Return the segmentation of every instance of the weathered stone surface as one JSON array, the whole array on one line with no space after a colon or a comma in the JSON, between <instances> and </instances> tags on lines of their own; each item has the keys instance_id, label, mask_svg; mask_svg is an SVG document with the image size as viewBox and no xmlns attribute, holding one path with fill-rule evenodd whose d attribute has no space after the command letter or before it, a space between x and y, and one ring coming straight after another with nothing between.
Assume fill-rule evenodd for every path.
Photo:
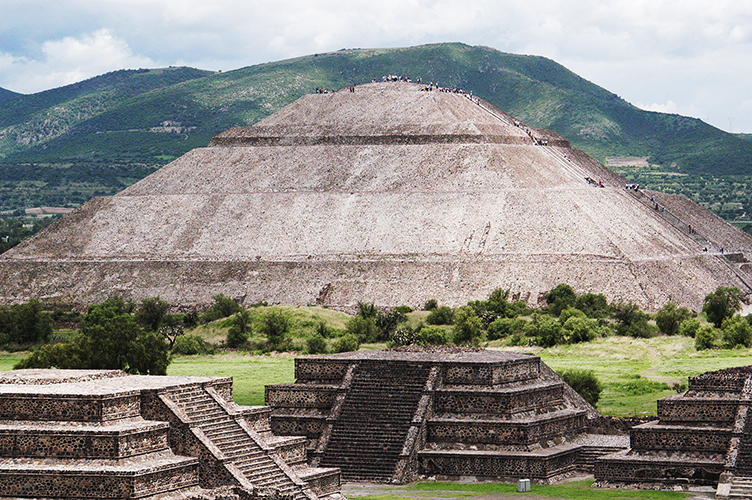
<instances>
[{"instance_id":1,"label":"weathered stone surface","mask_svg":"<svg viewBox=\"0 0 752 500\"><path fill-rule=\"evenodd\" d=\"M625 190L623 180L586 156L569 148L566 141L550 132L515 125L514 119L486 104L461 94L421 91L419 85L391 82L364 85L356 91L306 96L252 127L232 129L216 137L208 147L195 149L114 197L94 199L47 230L0 257L0 303L39 297L86 303L102 300L114 292L138 299L157 295L177 305L206 304L219 292L248 302L314 303L346 308L362 300L382 305L421 305L430 297L452 306L483 298L499 286L535 304L542 293L565 281L580 292L601 291L611 299L630 299L651 310L670 300L699 310L705 294L719 285L734 285L748 292L745 264L752 252L752 238L683 198ZM733 263L720 255L720 247L739 256ZM654 210L650 195L670 211ZM587 182L586 178L603 181L603 189ZM690 223L698 234L689 234Z\"/></svg>"}]
</instances>

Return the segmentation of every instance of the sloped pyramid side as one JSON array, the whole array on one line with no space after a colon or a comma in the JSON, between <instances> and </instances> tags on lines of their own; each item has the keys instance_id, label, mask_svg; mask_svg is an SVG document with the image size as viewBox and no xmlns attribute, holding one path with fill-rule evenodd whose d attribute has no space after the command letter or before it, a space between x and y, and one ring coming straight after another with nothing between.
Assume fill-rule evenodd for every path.
<instances>
[{"instance_id":1,"label":"sloped pyramid side","mask_svg":"<svg viewBox=\"0 0 752 500\"><path fill-rule=\"evenodd\" d=\"M1 301L12 301L26 296L71 297L87 303L115 292L138 298L157 295L182 304L210 302L213 294L224 293L248 300L349 306L362 299L386 305L421 304L429 297L454 306L485 295L501 286L534 299L560 282L571 283L578 291L601 291L612 299L631 299L651 309L670 299L698 309L705 294L719 284L745 286L725 261L702 252L700 243L623 189L623 180L576 152L555 134L515 125L514 119L478 100L459 94L421 91L419 86L401 83L359 86L358 91L306 96L253 127L230 130L113 197L92 200L75 213L0 259L0 282L11 284ZM585 178L603 180L605 188L593 187ZM741 238L748 256L752 240ZM535 145L534 140L548 140L548 146Z\"/></svg>"}]
</instances>

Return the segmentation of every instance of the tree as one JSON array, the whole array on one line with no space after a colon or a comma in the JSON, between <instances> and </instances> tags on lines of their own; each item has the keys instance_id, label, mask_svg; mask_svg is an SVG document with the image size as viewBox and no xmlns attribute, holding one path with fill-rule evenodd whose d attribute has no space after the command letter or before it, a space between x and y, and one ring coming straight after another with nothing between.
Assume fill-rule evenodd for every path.
<instances>
[{"instance_id":1,"label":"tree","mask_svg":"<svg viewBox=\"0 0 752 500\"><path fill-rule=\"evenodd\" d=\"M235 300L222 294L213 296L214 303L203 313L202 318L203 322L210 322L219 319L228 317L240 311L243 308Z\"/></svg>"},{"instance_id":2,"label":"tree","mask_svg":"<svg viewBox=\"0 0 752 500\"><path fill-rule=\"evenodd\" d=\"M231 317L231 324L227 334L226 341L229 348L237 348L244 344L251 332L250 321L250 312L246 309L242 309Z\"/></svg>"},{"instance_id":3,"label":"tree","mask_svg":"<svg viewBox=\"0 0 752 500\"><path fill-rule=\"evenodd\" d=\"M287 340L287 336L290 328L290 323L288 317L281 311L274 309L270 309L260 317L258 327L259 333L267 338L268 346L272 349L278 348L283 342Z\"/></svg>"},{"instance_id":4,"label":"tree","mask_svg":"<svg viewBox=\"0 0 752 500\"><path fill-rule=\"evenodd\" d=\"M646 313L642 312L637 305L630 301L626 302L622 302L612 305L612 316L617 322L616 333L619 335L624 335L636 338L648 338L655 333L648 323L649 317Z\"/></svg>"},{"instance_id":5,"label":"tree","mask_svg":"<svg viewBox=\"0 0 752 500\"><path fill-rule=\"evenodd\" d=\"M568 343L575 343L588 342L594 339L596 335L596 327L593 320L591 320L585 317L574 316L570 316L562 326L562 333Z\"/></svg>"},{"instance_id":6,"label":"tree","mask_svg":"<svg viewBox=\"0 0 752 500\"><path fill-rule=\"evenodd\" d=\"M714 327L710 325L706 325L699 328L695 335L695 346L696 350L705 350L714 348L717 336L717 331Z\"/></svg>"},{"instance_id":7,"label":"tree","mask_svg":"<svg viewBox=\"0 0 752 500\"><path fill-rule=\"evenodd\" d=\"M346 324L346 329L347 333L354 336L358 339L359 343L364 342L373 342L377 339L378 329L374 321L372 318L368 318L358 315L348 320Z\"/></svg>"},{"instance_id":8,"label":"tree","mask_svg":"<svg viewBox=\"0 0 752 500\"><path fill-rule=\"evenodd\" d=\"M37 299L31 299L27 303L14 305L10 307L0 307L0 335L3 345L10 342L22 344L37 342L47 342L53 330L53 322L50 314L44 310L43 304Z\"/></svg>"},{"instance_id":9,"label":"tree","mask_svg":"<svg viewBox=\"0 0 752 500\"><path fill-rule=\"evenodd\" d=\"M741 291L736 287L730 287L718 286L715 291L707 295L704 300L703 310L709 322L713 323L716 328L721 328L724 319L732 317L741 307Z\"/></svg>"},{"instance_id":10,"label":"tree","mask_svg":"<svg viewBox=\"0 0 752 500\"><path fill-rule=\"evenodd\" d=\"M161 300L159 296L155 297L143 299L139 307L136 312L136 319L140 325L150 331L155 332L159 331L162 325L170 307L169 303Z\"/></svg>"},{"instance_id":11,"label":"tree","mask_svg":"<svg viewBox=\"0 0 752 500\"><path fill-rule=\"evenodd\" d=\"M668 302L656 313L655 320L659 329L663 334L671 336L678 334L682 323L692 315L686 307L677 308L676 304L672 302Z\"/></svg>"},{"instance_id":12,"label":"tree","mask_svg":"<svg viewBox=\"0 0 752 500\"><path fill-rule=\"evenodd\" d=\"M164 375L170 360L167 343L153 332L145 332L137 323L132 313L135 306L130 302L125 303L121 297L114 297L102 303L89 306L86 313L81 320L81 330L75 340L71 342L44 346L19 362L16 368L106 369L120 369L130 373L156 375Z\"/></svg>"},{"instance_id":13,"label":"tree","mask_svg":"<svg viewBox=\"0 0 752 500\"><path fill-rule=\"evenodd\" d=\"M526 325L525 330L526 335L530 337L535 337L538 345L542 347L551 347L563 342L562 326L557 319L548 314L534 314L532 320Z\"/></svg>"},{"instance_id":14,"label":"tree","mask_svg":"<svg viewBox=\"0 0 752 500\"><path fill-rule=\"evenodd\" d=\"M482 321L476 314L472 307L467 305L459 307L454 313L453 340L456 345L467 344L478 345L481 333Z\"/></svg>"},{"instance_id":15,"label":"tree","mask_svg":"<svg viewBox=\"0 0 752 500\"><path fill-rule=\"evenodd\" d=\"M453 322L454 312L451 307L445 306L441 306L432 310L426 318L426 323L433 325L451 325Z\"/></svg>"},{"instance_id":16,"label":"tree","mask_svg":"<svg viewBox=\"0 0 752 500\"><path fill-rule=\"evenodd\" d=\"M566 383L589 403L595 407L599 399L602 388L599 381L592 370L567 370L559 374Z\"/></svg>"},{"instance_id":17,"label":"tree","mask_svg":"<svg viewBox=\"0 0 752 500\"><path fill-rule=\"evenodd\" d=\"M545 299L549 307L550 313L558 317L562 310L575 305L577 298L577 294L571 286L567 284L560 284L545 294Z\"/></svg>"},{"instance_id":18,"label":"tree","mask_svg":"<svg viewBox=\"0 0 752 500\"><path fill-rule=\"evenodd\" d=\"M606 297L602 294L596 294L590 292L578 297L575 304L575 307L585 313L589 317L594 318L607 316L608 310L608 305Z\"/></svg>"},{"instance_id":19,"label":"tree","mask_svg":"<svg viewBox=\"0 0 752 500\"><path fill-rule=\"evenodd\" d=\"M725 347L730 348L734 348L738 346L748 347L752 346L752 326L742 317L737 315L724 319L722 326L722 333Z\"/></svg>"}]
</instances>

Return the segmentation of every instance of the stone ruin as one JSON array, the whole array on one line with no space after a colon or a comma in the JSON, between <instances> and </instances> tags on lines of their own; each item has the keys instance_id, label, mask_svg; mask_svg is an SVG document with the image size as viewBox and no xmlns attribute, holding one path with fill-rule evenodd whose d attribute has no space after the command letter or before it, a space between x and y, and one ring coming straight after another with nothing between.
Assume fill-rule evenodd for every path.
<instances>
[{"instance_id":1,"label":"stone ruin","mask_svg":"<svg viewBox=\"0 0 752 500\"><path fill-rule=\"evenodd\" d=\"M598 458L595 463L595 480L604 485L619 484L717 485L716 497L752 498L752 414L748 414L752 401L752 365L706 373L689 379L689 389L683 394L666 397L658 401L658 420L636 426L630 432L630 448Z\"/></svg>"},{"instance_id":2,"label":"stone ruin","mask_svg":"<svg viewBox=\"0 0 752 500\"><path fill-rule=\"evenodd\" d=\"M272 407L271 428L276 435L305 435L311 464L341 469L343 480L405 482L424 476L448 478L471 476L487 479L510 479L527 478L540 483L548 483L567 476L578 470L591 470L596 457L627 447L626 436L589 433L591 425L600 415L535 355L445 347L430 349L413 347L297 358L295 364L295 383L266 386L266 403Z\"/></svg>"},{"instance_id":3,"label":"stone ruin","mask_svg":"<svg viewBox=\"0 0 752 500\"><path fill-rule=\"evenodd\" d=\"M195 149L118 194L90 201L34 237L0 256L0 304L36 299L85 306L116 294L136 300L156 296L184 307L209 305L220 292L248 305L262 301L295 305L315 304L347 309L362 301L388 306L420 307L430 298L452 307L487 297L495 288L509 289L513 298L537 305L545 292L564 282L581 292L604 293L609 300L631 300L647 310L656 310L669 300L699 311L705 295L720 285L752 291L752 237L683 197L625 188L625 181L551 131L531 128L480 99L457 93L426 91L419 85L399 81L359 85L357 91L307 95L253 126L230 129L214 138L208 147Z\"/></svg>"},{"instance_id":4,"label":"stone ruin","mask_svg":"<svg viewBox=\"0 0 752 500\"><path fill-rule=\"evenodd\" d=\"M129 376L119 371L49 370L20 370L0 373L0 497L4 499L34 498L247 500L252 499L312 500L339 497L340 476L337 468L311 467L306 462L305 437L278 437L270 431L270 407L240 407L232 401L232 380L228 378Z\"/></svg>"}]
</instances>

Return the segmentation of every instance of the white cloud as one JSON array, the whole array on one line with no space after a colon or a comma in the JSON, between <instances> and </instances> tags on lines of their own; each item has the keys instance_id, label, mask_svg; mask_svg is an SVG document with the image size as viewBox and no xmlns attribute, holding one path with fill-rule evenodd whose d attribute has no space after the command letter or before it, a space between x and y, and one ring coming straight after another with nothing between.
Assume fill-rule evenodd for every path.
<instances>
[{"instance_id":1,"label":"white cloud","mask_svg":"<svg viewBox=\"0 0 752 500\"><path fill-rule=\"evenodd\" d=\"M145 67L154 67L155 63L148 58L133 55L126 42L116 38L107 30L102 29L78 38L66 37L60 40L45 41L41 47L42 57L37 60L5 54L0 55L0 64L3 69L0 85L5 88L26 93L32 93L73 83L101 74L118 69Z\"/></svg>"}]
</instances>

